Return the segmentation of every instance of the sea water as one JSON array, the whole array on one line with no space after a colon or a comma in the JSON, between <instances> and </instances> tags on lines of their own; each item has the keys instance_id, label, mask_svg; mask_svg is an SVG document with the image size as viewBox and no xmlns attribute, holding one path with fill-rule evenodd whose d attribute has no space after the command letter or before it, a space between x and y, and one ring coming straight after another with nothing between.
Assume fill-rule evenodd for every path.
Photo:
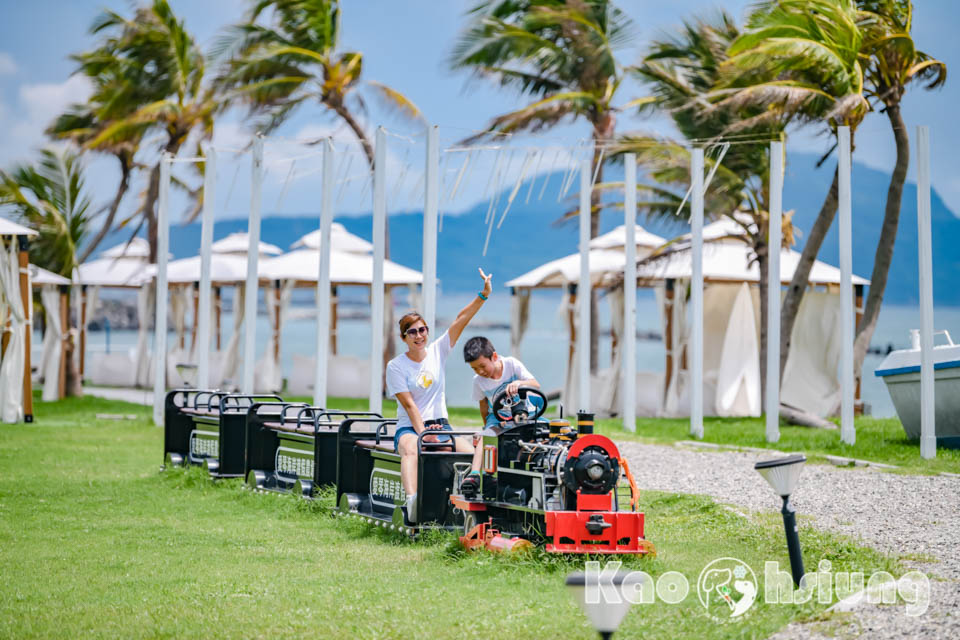
<instances>
[{"instance_id":1,"label":"sea water","mask_svg":"<svg viewBox=\"0 0 960 640\"><path fill-rule=\"evenodd\" d=\"M563 384L568 354L567 316L560 291L534 291L531 297L528 328L518 354L510 354L510 295L506 292L494 292L464 332L448 360L446 393L448 406L472 406L471 384L473 373L463 360L461 347L471 336L482 335L489 337L501 355L518 355L547 391L559 390ZM371 331L365 291L341 288L340 318L337 325L338 353L369 358ZM316 351L316 330L309 296L300 294L284 327L281 343L281 361L286 376L291 370L293 354L310 354ZM909 330L920 326L919 308L910 306L883 306L872 341L876 347L908 348ZM883 417L896 415L883 381L874 376L874 371L885 356L869 353L864 362L861 396L874 416ZM637 302L637 331L642 334L662 332L660 316L651 290L639 290ZM637 371L664 372L665 351L661 340L637 339ZM440 294L437 303L437 327L432 327L433 334L446 330L461 308L474 298L475 294ZM601 297L599 309L599 369L609 367L611 359L610 313L608 304ZM960 308L940 307L935 310L935 330L947 329L960 339ZM110 334L110 351L135 350L136 331L114 329ZM261 313L257 319L257 358L261 357L271 330L261 301ZM87 340L88 353L107 350L106 333L90 331ZM410 308L406 296L398 290L394 297L395 318ZM228 311L222 315L222 344L226 346L232 326L232 314ZM40 337L34 339L34 362L39 362ZM404 347L397 337L395 354ZM175 339L171 334L168 345Z\"/></svg>"}]
</instances>

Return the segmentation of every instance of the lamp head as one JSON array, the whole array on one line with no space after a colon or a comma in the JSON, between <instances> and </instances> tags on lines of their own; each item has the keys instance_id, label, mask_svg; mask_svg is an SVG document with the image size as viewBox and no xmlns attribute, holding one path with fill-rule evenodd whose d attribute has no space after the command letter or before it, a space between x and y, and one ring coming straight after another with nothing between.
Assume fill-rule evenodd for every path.
<instances>
[{"instance_id":1,"label":"lamp head","mask_svg":"<svg viewBox=\"0 0 960 640\"><path fill-rule=\"evenodd\" d=\"M802 467L806 460L805 456L800 454L755 463L755 468L767 481L778 495L785 498L793 493L797 485Z\"/></svg>"},{"instance_id":2,"label":"lamp head","mask_svg":"<svg viewBox=\"0 0 960 640\"><path fill-rule=\"evenodd\" d=\"M626 588L635 589L635 585L646 577L642 572L618 572L611 578L603 577L604 588L600 587L600 574L590 574L590 597L588 602L587 575L581 571L567 575L566 584L574 599L590 621L596 631L601 634L611 634L616 630L629 610L632 602L623 595ZM619 597L612 602L606 596L609 588L609 583Z\"/></svg>"}]
</instances>

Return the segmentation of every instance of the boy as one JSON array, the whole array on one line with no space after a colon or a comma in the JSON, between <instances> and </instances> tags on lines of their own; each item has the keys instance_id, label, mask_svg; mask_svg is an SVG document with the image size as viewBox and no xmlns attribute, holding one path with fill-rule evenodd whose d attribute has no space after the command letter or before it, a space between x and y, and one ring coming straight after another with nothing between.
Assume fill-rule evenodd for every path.
<instances>
[{"instance_id":1,"label":"boy","mask_svg":"<svg viewBox=\"0 0 960 640\"><path fill-rule=\"evenodd\" d=\"M476 374L473 380L473 397L479 404L480 412L486 427L496 426L502 420L492 412L493 399L504 390L509 397L515 395L520 387L530 387L539 388L540 384L519 360L513 357L500 357L487 337L477 336L468 340L464 347L464 358ZM482 454L482 447L475 447L471 473L462 481L461 488L465 496L475 494L480 484L480 470Z\"/></svg>"}]
</instances>

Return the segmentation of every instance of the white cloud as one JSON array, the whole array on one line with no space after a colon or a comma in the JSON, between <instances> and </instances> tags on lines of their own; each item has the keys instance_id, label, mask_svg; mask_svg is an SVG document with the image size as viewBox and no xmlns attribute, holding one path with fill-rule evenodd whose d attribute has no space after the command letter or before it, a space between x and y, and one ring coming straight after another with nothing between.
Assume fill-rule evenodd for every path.
<instances>
[{"instance_id":1,"label":"white cloud","mask_svg":"<svg viewBox=\"0 0 960 640\"><path fill-rule=\"evenodd\" d=\"M18 67L13 57L8 53L0 51L0 76L5 75L12 75L18 72Z\"/></svg>"},{"instance_id":2,"label":"white cloud","mask_svg":"<svg viewBox=\"0 0 960 640\"><path fill-rule=\"evenodd\" d=\"M0 125L5 134L5 143L0 149L0 166L15 161L21 161L30 158L36 149L43 146L49 142L44 133L55 117L61 113L72 103L86 101L92 89L88 80L81 76L73 76L62 83L26 84L19 88L17 105L0 105Z\"/></svg>"}]
</instances>

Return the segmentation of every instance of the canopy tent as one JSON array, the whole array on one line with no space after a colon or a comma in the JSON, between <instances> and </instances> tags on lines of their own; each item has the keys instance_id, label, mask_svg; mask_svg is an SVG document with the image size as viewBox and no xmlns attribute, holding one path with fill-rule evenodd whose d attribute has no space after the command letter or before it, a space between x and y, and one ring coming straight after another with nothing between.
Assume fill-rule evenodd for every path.
<instances>
[{"instance_id":1,"label":"canopy tent","mask_svg":"<svg viewBox=\"0 0 960 640\"><path fill-rule=\"evenodd\" d=\"M288 310L290 287L316 287L319 277L320 251L311 249L299 249L260 263L260 279L274 281L274 296L279 302L276 306L271 302L271 323L277 337L269 344L275 350L279 350L279 331ZM330 284L334 287L342 285L371 286L373 279L374 259L372 255L338 250L332 250L330 256ZM342 385L335 388L338 395L365 395L368 377L348 375L348 370L363 365L358 359L338 356L334 347L330 360L331 373L328 377L328 391L340 378L357 380L350 390ZM387 288L402 286L414 287L423 284L423 275L417 271L385 259L383 266L383 281ZM303 373L291 376L289 392L299 394L311 394L314 365L309 359L295 359L295 371ZM331 333L336 334L336 300L335 295L332 299ZM265 361L262 371L268 372L271 365ZM278 362L272 375L276 381ZM341 368L345 369L342 376L335 372ZM389 314L384 314L384 323L388 322ZM275 315L280 316L280 322L275 322ZM384 326L385 333L392 328ZM336 235L331 232L331 242Z\"/></svg>"},{"instance_id":2,"label":"canopy tent","mask_svg":"<svg viewBox=\"0 0 960 640\"><path fill-rule=\"evenodd\" d=\"M367 254L372 252L374 246L369 242L347 231L341 223L333 222L331 226L330 248L342 252ZM321 242L321 230L317 229L303 236L290 246L294 250L302 248L318 250Z\"/></svg>"},{"instance_id":3,"label":"canopy tent","mask_svg":"<svg viewBox=\"0 0 960 640\"><path fill-rule=\"evenodd\" d=\"M33 420L31 367L30 363L31 333L28 329L32 324L32 297L30 293L30 277L27 258L27 239L37 234L33 230L0 217L0 325L3 329L3 336L0 340L0 419L8 423Z\"/></svg>"},{"instance_id":4,"label":"canopy tent","mask_svg":"<svg viewBox=\"0 0 960 640\"><path fill-rule=\"evenodd\" d=\"M43 382L42 400L47 401L57 400L65 395L65 363L62 357L66 323L67 297L66 288L72 284L71 280L35 265L29 265L31 285L35 289L39 288L44 311L45 320L39 372L39 377Z\"/></svg>"},{"instance_id":5,"label":"canopy tent","mask_svg":"<svg viewBox=\"0 0 960 640\"><path fill-rule=\"evenodd\" d=\"M73 271L73 283L79 285L78 312L80 319L79 369L82 376L97 384L112 384L146 386L149 382L145 373L149 370L148 337L149 317L140 314L145 310L138 303L138 339L136 352L132 360L128 353L97 354L92 358L89 372L86 363L86 336L87 324L95 311L100 287L141 290L138 296L147 295L150 281L155 273L156 267L149 262L150 244L143 238L135 237L128 242L116 245L100 253L98 258L80 265ZM136 371L137 375L131 380L130 371Z\"/></svg>"},{"instance_id":6,"label":"canopy tent","mask_svg":"<svg viewBox=\"0 0 960 640\"><path fill-rule=\"evenodd\" d=\"M211 244L211 253L220 255L231 254L246 256L249 252L249 237L247 232L235 232L218 241ZM260 241L258 244L258 252L260 256L272 256L279 255L283 253L282 249L274 245Z\"/></svg>"},{"instance_id":7,"label":"canopy tent","mask_svg":"<svg viewBox=\"0 0 960 640\"><path fill-rule=\"evenodd\" d=\"M759 337L760 330L759 293L755 286L761 276L751 248L742 239L752 219L741 214L735 220L725 218L704 226L703 275L706 284L704 302L704 403L715 415L756 415L760 414ZM689 407L688 373L685 354L690 337L686 319L687 307L684 293L692 276L692 259L687 235L660 257L651 258L654 249L662 248L667 242L637 227L637 281L655 289L666 350L666 373L638 372L637 414L685 416ZM839 402L840 384L836 373L840 355L836 340L840 327L839 268L817 260L810 271L810 286L822 286L827 290L808 292L800 308L781 385L782 402L823 416L833 412ZM623 273L623 226L591 240L590 269L592 286L616 292ZM579 279L579 253L550 262L509 281L506 286L521 288L571 287ZM620 366L618 343L624 329L614 322L612 368L598 373L593 388L606 390L594 401L600 411L617 412ZM572 287L569 300L564 301L570 335L568 372L574 371L577 357ZM789 284L801 256L796 250L781 250L781 284ZM564 404L576 397L576 376L568 373L562 394ZM622 299L608 294L614 318L622 307ZM869 281L854 274L852 281L855 286L869 285ZM660 388L660 394L638 393L652 386Z\"/></svg>"},{"instance_id":8,"label":"canopy tent","mask_svg":"<svg viewBox=\"0 0 960 640\"><path fill-rule=\"evenodd\" d=\"M573 400L577 397L575 372L579 356L576 341L577 322L574 302L580 273L580 254L576 253L546 263L507 282L512 291L511 328L511 348L514 355L518 354L523 335L526 328L529 309L529 293L531 289L554 288L564 288L568 289L561 306L561 313L566 317L570 342L567 361L568 370L561 396L561 402L568 407L573 407ZM622 277L626 264L624 248L626 239L626 227L622 225L590 241L589 260L591 286L595 288L606 288L608 284ZM636 257L643 259L665 244L665 239L649 232L639 225L635 225ZM614 378L619 375L617 346L623 329L616 322L612 328L614 347L612 359L616 367L603 374L606 378L591 388L603 388L618 387ZM622 314L623 300L622 296L607 296L614 317L617 313ZM616 406L608 403L618 402L617 393L610 391L600 404L605 410Z\"/></svg>"}]
</instances>

